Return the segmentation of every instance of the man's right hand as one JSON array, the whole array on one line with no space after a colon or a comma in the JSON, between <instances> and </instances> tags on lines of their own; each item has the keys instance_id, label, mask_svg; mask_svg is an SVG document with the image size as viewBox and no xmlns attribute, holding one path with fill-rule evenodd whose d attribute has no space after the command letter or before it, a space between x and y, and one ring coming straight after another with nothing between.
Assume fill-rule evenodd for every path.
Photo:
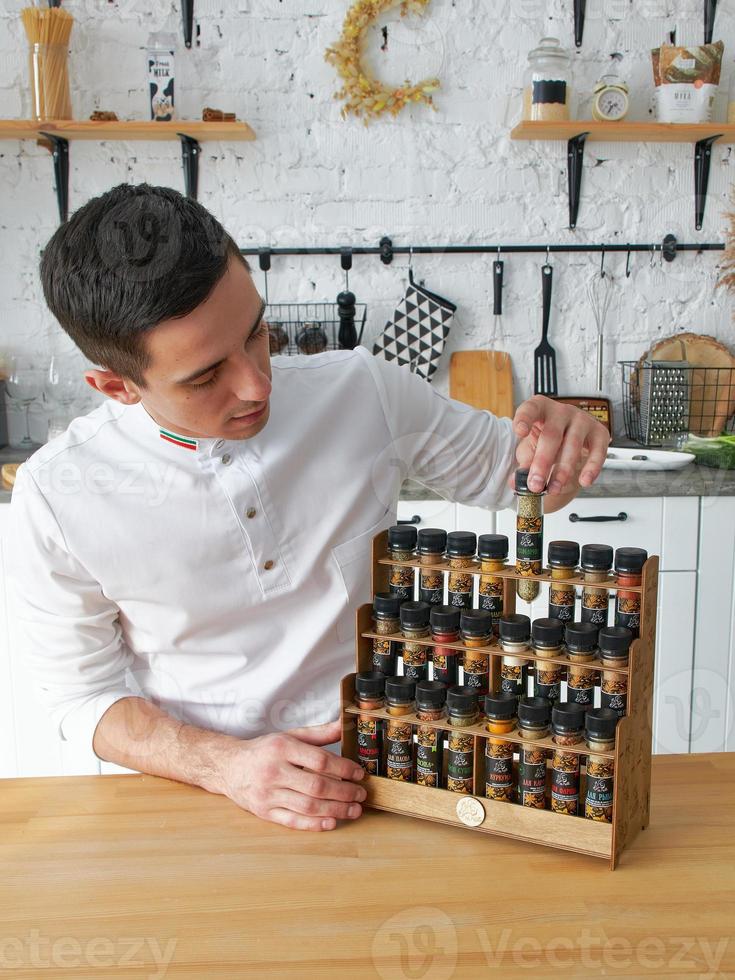
<instances>
[{"instance_id":1,"label":"man's right hand","mask_svg":"<svg viewBox=\"0 0 735 980\"><path fill-rule=\"evenodd\" d=\"M261 818L295 829L317 831L335 829L337 819L355 819L363 813L360 804L367 796L365 789L357 784L364 776L364 770L353 761L340 757L320 747L339 741L341 732L340 721L268 734L247 740L230 743L222 765L222 793L242 808Z\"/></svg>"}]
</instances>

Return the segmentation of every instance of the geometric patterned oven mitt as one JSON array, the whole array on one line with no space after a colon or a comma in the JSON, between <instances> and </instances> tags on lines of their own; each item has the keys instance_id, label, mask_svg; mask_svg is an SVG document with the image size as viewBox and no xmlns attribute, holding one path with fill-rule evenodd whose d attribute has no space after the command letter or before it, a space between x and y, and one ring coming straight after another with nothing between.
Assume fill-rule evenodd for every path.
<instances>
[{"instance_id":1,"label":"geometric patterned oven mitt","mask_svg":"<svg viewBox=\"0 0 735 980\"><path fill-rule=\"evenodd\" d=\"M437 369L456 308L455 304L414 282L412 271L409 267L409 285L391 320L387 322L383 333L373 345L373 355L382 354L386 360L395 360L400 365L408 364L411 371L429 381Z\"/></svg>"}]
</instances>

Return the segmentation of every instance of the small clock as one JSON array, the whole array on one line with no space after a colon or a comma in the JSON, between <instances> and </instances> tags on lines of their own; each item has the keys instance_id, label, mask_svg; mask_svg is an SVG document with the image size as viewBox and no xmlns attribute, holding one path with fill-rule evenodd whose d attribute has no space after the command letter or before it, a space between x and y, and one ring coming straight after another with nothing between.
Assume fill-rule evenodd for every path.
<instances>
[{"instance_id":1,"label":"small clock","mask_svg":"<svg viewBox=\"0 0 735 980\"><path fill-rule=\"evenodd\" d=\"M629 111L629 101L628 86L616 75L604 75L595 86L592 103L592 115L595 120L603 122L617 122L623 120Z\"/></svg>"}]
</instances>

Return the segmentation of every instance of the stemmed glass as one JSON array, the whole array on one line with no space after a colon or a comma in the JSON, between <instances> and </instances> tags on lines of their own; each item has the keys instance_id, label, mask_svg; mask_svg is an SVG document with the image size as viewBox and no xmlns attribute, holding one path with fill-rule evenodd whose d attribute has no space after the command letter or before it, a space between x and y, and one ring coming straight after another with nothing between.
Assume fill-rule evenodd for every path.
<instances>
[{"instance_id":1,"label":"stemmed glass","mask_svg":"<svg viewBox=\"0 0 735 980\"><path fill-rule=\"evenodd\" d=\"M44 370L34 365L31 358L20 355L10 358L9 374L5 384L7 393L10 398L16 401L25 408L25 434L20 443L16 444L14 448L26 449L33 448L37 445L31 438L30 433L29 406L43 393L45 374Z\"/></svg>"},{"instance_id":2,"label":"stemmed glass","mask_svg":"<svg viewBox=\"0 0 735 980\"><path fill-rule=\"evenodd\" d=\"M53 414L49 421L48 439L60 434L66 429L70 421L70 407L80 394L80 377L82 366L79 356L75 354L56 354L51 359L45 381L45 394L48 399L61 407L61 411Z\"/></svg>"}]
</instances>

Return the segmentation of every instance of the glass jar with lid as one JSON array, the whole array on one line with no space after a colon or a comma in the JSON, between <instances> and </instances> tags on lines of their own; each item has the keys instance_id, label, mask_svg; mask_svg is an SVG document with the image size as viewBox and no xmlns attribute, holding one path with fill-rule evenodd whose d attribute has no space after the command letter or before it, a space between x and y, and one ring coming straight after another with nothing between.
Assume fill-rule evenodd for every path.
<instances>
[{"instance_id":1,"label":"glass jar with lid","mask_svg":"<svg viewBox=\"0 0 735 980\"><path fill-rule=\"evenodd\" d=\"M571 90L572 76L570 55L557 38L546 37L541 39L539 46L528 53L528 65L524 78L523 103L523 119L537 121L559 121L571 119Z\"/></svg>"}]
</instances>

